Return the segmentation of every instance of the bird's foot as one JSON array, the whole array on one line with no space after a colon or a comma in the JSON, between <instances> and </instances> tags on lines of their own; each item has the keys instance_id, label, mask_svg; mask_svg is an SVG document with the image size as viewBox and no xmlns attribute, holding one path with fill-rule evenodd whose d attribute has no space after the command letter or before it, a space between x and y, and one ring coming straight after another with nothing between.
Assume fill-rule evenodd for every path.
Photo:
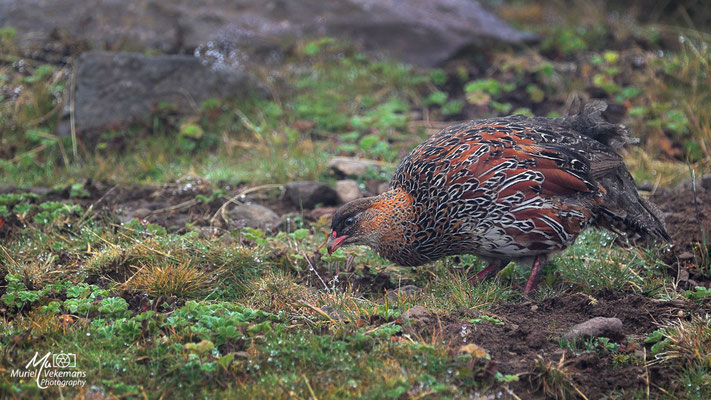
<instances>
[{"instance_id":1,"label":"bird's foot","mask_svg":"<svg viewBox=\"0 0 711 400\"><path fill-rule=\"evenodd\" d=\"M535 259L531 268L531 272L528 280L524 289L523 294L525 297L529 297L530 293L535 290L537 286L539 278L540 271L542 270L543 264L542 260L540 256L535 258Z\"/></svg>"},{"instance_id":2,"label":"bird's foot","mask_svg":"<svg viewBox=\"0 0 711 400\"><path fill-rule=\"evenodd\" d=\"M479 272L475 275L468 279L468 281L471 285L475 285L480 283L501 269L497 264L491 264Z\"/></svg>"}]
</instances>

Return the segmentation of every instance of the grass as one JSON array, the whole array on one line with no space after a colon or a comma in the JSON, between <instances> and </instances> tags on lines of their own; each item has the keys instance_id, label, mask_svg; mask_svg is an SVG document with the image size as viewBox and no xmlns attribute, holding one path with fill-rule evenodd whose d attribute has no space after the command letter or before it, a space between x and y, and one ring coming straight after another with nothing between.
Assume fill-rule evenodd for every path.
<instances>
[{"instance_id":1,"label":"grass","mask_svg":"<svg viewBox=\"0 0 711 400\"><path fill-rule=\"evenodd\" d=\"M94 137L59 137L54 134L68 82L67 68L29 60L21 71L11 64L21 56L12 28L0 30L0 50L4 58L0 62L0 86L23 89L11 98L0 98L0 173L7 185L58 187L47 195L0 194L0 216L7 224L0 250L0 310L3 333L0 337L0 392L3 398L39 398L43 396L178 398L264 397L331 398L459 398L508 390L557 398L584 398L584 389L576 385L564 356L551 361L550 354L528 360L524 374L495 372L496 354L448 333L446 323L518 328L490 312L499 303L527 303L520 293L529 271L510 265L484 284L472 286L467 282L484 264L471 256L445 259L416 269L395 266L363 247L329 254L320 247L329 224L296 215L296 228L273 234L247 228L209 239L190 223L180 233L145 221L118 222L117 210L100 210L84 185L86 179L113 184L140 183L166 184L192 175L204 179L211 192L194 204L226 201L227 186L281 184L296 180L334 181L325 164L334 155L370 158L389 168L426 136L429 122L519 113L559 116L576 94L592 87L628 110L627 123L644 142L625 156L635 179L669 187L688 177L690 166L700 175L709 171L709 51L705 34L684 29L687 41L662 55L655 25L634 30L606 20L604 9L592 8L583 17L545 28L546 40L530 50L492 50L490 67L483 72L465 64L424 72L390 61L372 61L349 45L327 38L301 43L276 74L269 99L208 100L194 115L171 119L169 109L158 109L148 123L101 133ZM701 305L709 298L706 287L682 292L667 272L662 249L622 249L607 232L587 231L572 248L552 258L532 302L544 302L576 294L640 295L658 301L687 299ZM605 341L601 338L567 345L574 354L592 352L619 368L642 367L644 359L625 347L642 346L654 362L645 368L663 368L677 383L656 387L638 387L622 397L703 399L709 395L709 317L694 314L649 334L645 345ZM41 391L33 380L12 378L7 371L24 366L34 354L61 351L75 354L91 386ZM539 26L545 12L537 5L511 8L510 14ZM424 306L431 325L424 329L402 317L412 306ZM646 41L649 48L624 49L610 35ZM416 285L417 291L378 290L377 281L390 288ZM358 182L387 180L383 174L371 173ZM633 57L642 57L643 67L634 67Z\"/></svg>"},{"instance_id":2,"label":"grass","mask_svg":"<svg viewBox=\"0 0 711 400\"><path fill-rule=\"evenodd\" d=\"M548 398L552 398L557 400L576 399L578 398L587 399L585 395L574 383L570 372L565 364L565 357L561 356L560 360L556 363L539 358L535 360L533 370L530 377L532 384L536 385L539 391L543 392Z\"/></svg>"}]
</instances>

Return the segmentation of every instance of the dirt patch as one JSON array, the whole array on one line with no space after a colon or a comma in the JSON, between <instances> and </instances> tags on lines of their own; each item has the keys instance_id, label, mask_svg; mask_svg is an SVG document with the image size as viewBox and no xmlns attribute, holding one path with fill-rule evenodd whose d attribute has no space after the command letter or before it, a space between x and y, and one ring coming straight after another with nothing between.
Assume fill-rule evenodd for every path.
<instances>
[{"instance_id":1,"label":"dirt patch","mask_svg":"<svg viewBox=\"0 0 711 400\"><path fill-rule=\"evenodd\" d=\"M212 218L226 201L243 191L245 187L230 188L222 191L221 196L215 195L215 188L198 179L175 183L157 186L153 185L112 185L102 182L86 182L83 186L84 194L78 197L72 193L71 187L56 189L38 187L22 188L11 186L0 187L0 194L9 193L34 193L39 197L32 202L37 203L48 201L71 201L82 206L84 210L91 208L94 213L104 217L116 219L120 224L134 219L141 220L164 227L171 233L184 233L188 224L194 227L206 227L211 225ZM251 193L240 199L262 205L282 216L290 214L301 214L299 209L278 195L275 197L271 192L267 194ZM23 222L12 216L6 220L3 235L7 236L12 231L23 227Z\"/></svg>"},{"instance_id":2,"label":"dirt patch","mask_svg":"<svg viewBox=\"0 0 711 400\"><path fill-rule=\"evenodd\" d=\"M696 284L711 287L711 278L699 270L711 261L711 247L708 242L711 238L711 188L705 189L701 183L697 184L696 193L692 189L691 181L687 181L673 189L661 190L654 194L651 199L663 213L668 231L674 242L674 248L664 256L664 260L668 265L677 266L681 269L689 272L691 278Z\"/></svg>"},{"instance_id":3,"label":"dirt patch","mask_svg":"<svg viewBox=\"0 0 711 400\"><path fill-rule=\"evenodd\" d=\"M684 182L674 189L660 190L650 198L659 208L663 212L668 231L678 251L692 251L695 243L702 243L704 231L708 235L711 230L711 190L705 190L702 185L697 185L696 194L692 189L690 182Z\"/></svg>"},{"instance_id":4,"label":"dirt patch","mask_svg":"<svg viewBox=\"0 0 711 400\"><path fill-rule=\"evenodd\" d=\"M534 364L539 356L555 365L564 357L564 363L575 385L590 399L598 399L614 391L625 393L645 388L647 371L641 363L614 364L613 354L598 351L577 353L561 347L558 339L574 325L596 317L616 317L622 321L625 338L619 341L621 345L619 353L639 356L644 344L644 338L665 322L701 309L696 303L654 301L641 295L630 295L624 296L610 292L604 292L594 297L579 294L548 299L538 302L497 304L487 315L500 319L503 325L490 322L472 323L472 319L481 316L465 311L457 315L439 316L433 315L428 319L441 322L426 326L414 324L406 328L411 334L429 337L432 329L439 330L439 335L455 349L473 343L484 348L491 355L492 365L487 369L504 374L519 375L519 381L511 383L511 387L520 398L532 399L545 398L544 393L538 392L530 380ZM666 370L650 370L649 374L655 384L666 388L672 375Z\"/></svg>"}]
</instances>

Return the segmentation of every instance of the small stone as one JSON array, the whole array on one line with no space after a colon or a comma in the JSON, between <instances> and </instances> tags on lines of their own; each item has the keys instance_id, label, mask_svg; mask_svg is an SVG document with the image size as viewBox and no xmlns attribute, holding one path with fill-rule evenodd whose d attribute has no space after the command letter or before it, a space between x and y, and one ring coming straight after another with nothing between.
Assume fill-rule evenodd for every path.
<instances>
[{"instance_id":1,"label":"small stone","mask_svg":"<svg viewBox=\"0 0 711 400\"><path fill-rule=\"evenodd\" d=\"M387 292L387 298L388 302L392 303L396 303L399 297L410 297L415 295L418 293L422 292L422 289L414 285L406 285L397 289L391 290Z\"/></svg>"},{"instance_id":2,"label":"small stone","mask_svg":"<svg viewBox=\"0 0 711 400\"><path fill-rule=\"evenodd\" d=\"M469 343L471 344L464 345L460 347L458 353L469 354L474 358L484 358L488 356L488 352L483 348L473 343Z\"/></svg>"},{"instance_id":3,"label":"small stone","mask_svg":"<svg viewBox=\"0 0 711 400\"><path fill-rule=\"evenodd\" d=\"M258 228L266 231L275 229L281 224L281 218L269 208L257 204L249 203L244 203L236 206L229 210L227 214L230 220L230 229L240 229L244 227Z\"/></svg>"},{"instance_id":4,"label":"small stone","mask_svg":"<svg viewBox=\"0 0 711 400\"><path fill-rule=\"evenodd\" d=\"M332 307L328 306L323 306L325 307L321 307L321 310L326 313L329 317L335 321L346 321L349 319L347 314L342 311Z\"/></svg>"},{"instance_id":5,"label":"small stone","mask_svg":"<svg viewBox=\"0 0 711 400\"><path fill-rule=\"evenodd\" d=\"M338 193L333 189L324 183L312 181L304 182L291 182L286 185L286 191L285 195L288 200L297 207L310 209L314 208L317 204L326 205L334 205L338 204Z\"/></svg>"},{"instance_id":6,"label":"small stone","mask_svg":"<svg viewBox=\"0 0 711 400\"><path fill-rule=\"evenodd\" d=\"M361 193L359 188L357 182L353 180L340 180L336 182L336 189L335 189L338 194L339 198L342 203L346 203L361 197Z\"/></svg>"},{"instance_id":7,"label":"small stone","mask_svg":"<svg viewBox=\"0 0 711 400\"><path fill-rule=\"evenodd\" d=\"M135 219L140 221L144 219L151 214L151 210L150 209L143 207L131 210L125 210L119 217L119 221L122 223L127 223Z\"/></svg>"},{"instance_id":8,"label":"small stone","mask_svg":"<svg viewBox=\"0 0 711 400\"><path fill-rule=\"evenodd\" d=\"M711 190L711 173L710 173L702 176L701 181L701 186L705 189Z\"/></svg>"},{"instance_id":9,"label":"small stone","mask_svg":"<svg viewBox=\"0 0 711 400\"><path fill-rule=\"evenodd\" d=\"M619 318L596 317L584 322L576 325L571 328L569 332L564 335L563 338L569 340L574 340L583 337L607 337L611 339L620 339L624 337L622 330L622 322Z\"/></svg>"},{"instance_id":10,"label":"small stone","mask_svg":"<svg viewBox=\"0 0 711 400\"><path fill-rule=\"evenodd\" d=\"M335 212L336 208L334 207L321 207L311 211L310 216L311 218L315 220L326 219L331 218Z\"/></svg>"},{"instance_id":11,"label":"small stone","mask_svg":"<svg viewBox=\"0 0 711 400\"><path fill-rule=\"evenodd\" d=\"M407 322L413 321L414 322L421 322L425 323L429 322L429 313L424 306L417 305L409 309L402 314L402 319Z\"/></svg>"},{"instance_id":12,"label":"small stone","mask_svg":"<svg viewBox=\"0 0 711 400\"><path fill-rule=\"evenodd\" d=\"M365 173L368 167L377 167L378 165L375 161L342 157L335 157L329 161L327 165L334 173L337 177L362 177Z\"/></svg>"},{"instance_id":13,"label":"small stone","mask_svg":"<svg viewBox=\"0 0 711 400\"><path fill-rule=\"evenodd\" d=\"M536 312L538 309L538 305L535 305L535 304L530 307L531 312Z\"/></svg>"}]
</instances>

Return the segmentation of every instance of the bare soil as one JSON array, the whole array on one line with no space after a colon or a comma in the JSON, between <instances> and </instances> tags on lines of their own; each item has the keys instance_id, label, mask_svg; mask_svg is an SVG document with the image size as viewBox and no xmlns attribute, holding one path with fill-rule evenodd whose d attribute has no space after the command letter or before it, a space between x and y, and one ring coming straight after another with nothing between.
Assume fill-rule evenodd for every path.
<instances>
[{"instance_id":1,"label":"bare soil","mask_svg":"<svg viewBox=\"0 0 711 400\"><path fill-rule=\"evenodd\" d=\"M535 379L531 372L538 357L555 365L562 359L564 367L578 389L590 399L599 399L613 392L628 393L644 389L649 385L668 388L678 383L670 381L671 372L657 366L645 368L640 362L614 364L612 353L599 350L592 352L575 352L561 347L558 339L574 325L596 317L617 317L623 322L623 337L612 340L620 344L620 354L634 354L643 359L645 352L644 338L666 322L687 316L694 311L700 311L711 304L701 305L682 301L666 302L656 301L637 294L620 294L609 291L598 294L594 297L578 294L548 299L538 302L496 304L489 314L505 323L501 325L488 322L476 323L468 322L479 316L468 310L446 316L430 315L428 324L415 324L408 327L406 332L415 336L429 337L436 335L449 342L454 352L462 346L473 343L485 349L492 359L486 371L519 376L519 381L510 383L510 387L520 398L531 399L547 398L536 388Z\"/></svg>"},{"instance_id":2,"label":"bare soil","mask_svg":"<svg viewBox=\"0 0 711 400\"><path fill-rule=\"evenodd\" d=\"M672 238L674 245L670 252L665 255L664 260L667 264L675 268L679 279L684 285L689 287L700 286L711 287L711 280L708 276L708 271L704 274L701 269L711 267L711 216L711 189L705 189L699 182L696 186L696 191L692 187L691 182L687 181L673 189L661 190L654 194L651 199L663 213L668 232Z\"/></svg>"}]
</instances>

